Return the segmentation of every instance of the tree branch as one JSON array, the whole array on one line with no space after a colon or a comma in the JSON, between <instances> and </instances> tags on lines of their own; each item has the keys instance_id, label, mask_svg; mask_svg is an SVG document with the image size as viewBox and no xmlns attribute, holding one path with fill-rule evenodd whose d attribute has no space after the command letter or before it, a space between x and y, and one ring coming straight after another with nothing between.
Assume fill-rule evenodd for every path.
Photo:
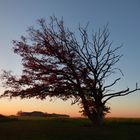
<instances>
[{"instance_id":1,"label":"tree branch","mask_svg":"<svg viewBox=\"0 0 140 140\"><path fill-rule=\"evenodd\" d=\"M104 95L103 98L108 97L108 98L103 101L103 105L104 104L109 100L112 98L120 96L124 96L134 92L138 90L140 90L140 88L138 88L137 82L136 84L136 88L132 90L129 91L129 88L128 88L125 90L118 92Z\"/></svg>"},{"instance_id":2,"label":"tree branch","mask_svg":"<svg viewBox=\"0 0 140 140\"><path fill-rule=\"evenodd\" d=\"M117 78L112 84L108 85L103 88L103 91L105 91L105 89L111 87L116 84L116 82L120 80L122 78Z\"/></svg>"}]
</instances>

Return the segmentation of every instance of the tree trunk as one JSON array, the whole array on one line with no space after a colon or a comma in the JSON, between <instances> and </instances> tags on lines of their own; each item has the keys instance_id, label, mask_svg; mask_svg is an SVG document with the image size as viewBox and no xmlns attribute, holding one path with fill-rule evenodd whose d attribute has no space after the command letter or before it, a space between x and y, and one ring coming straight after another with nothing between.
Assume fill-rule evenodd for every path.
<instances>
[{"instance_id":1,"label":"tree trunk","mask_svg":"<svg viewBox=\"0 0 140 140\"><path fill-rule=\"evenodd\" d=\"M104 122L103 110L102 107L98 107L97 110L97 121L96 119L97 125L102 126Z\"/></svg>"},{"instance_id":2,"label":"tree trunk","mask_svg":"<svg viewBox=\"0 0 140 140\"><path fill-rule=\"evenodd\" d=\"M99 126L103 126L104 120L104 116L103 118L102 112L98 111L100 112L97 111L96 113L92 114L88 115L90 116L87 115L90 120L91 120L93 124Z\"/></svg>"},{"instance_id":3,"label":"tree trunk","mask_svg":"<svg viewBox=\"0 0 140 140\"><path fill-rule=\"evenodd\" d=\"M93 125L102 126L103 126L104 120L103 111L103 107L102 106L98 106L96 109L96 113L95 111L94 113L89 110L88 101L86 99L82 99L83 106L85 113L86 116L90 119L93 124Z\"/></svg>"}]
</instances>

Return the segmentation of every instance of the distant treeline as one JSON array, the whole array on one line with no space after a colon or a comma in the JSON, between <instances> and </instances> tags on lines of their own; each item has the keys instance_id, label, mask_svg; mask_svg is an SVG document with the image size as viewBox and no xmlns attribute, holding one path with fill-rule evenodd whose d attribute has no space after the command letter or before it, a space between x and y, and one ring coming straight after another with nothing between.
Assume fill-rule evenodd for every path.
<instances>
[{"instance_id":1,"label":"distant treeline","mask_svg":"<svg viewBox=\"0 0 140 140\"><path fill-rule=\"evenodd\" d=\"M39 117L69 117L71 116L65 114L61 114L51 113L53 114L45 113L40 111L26 112L18 111L17 114L19 116L26 116Z\"/></svg>"}]
</instances>

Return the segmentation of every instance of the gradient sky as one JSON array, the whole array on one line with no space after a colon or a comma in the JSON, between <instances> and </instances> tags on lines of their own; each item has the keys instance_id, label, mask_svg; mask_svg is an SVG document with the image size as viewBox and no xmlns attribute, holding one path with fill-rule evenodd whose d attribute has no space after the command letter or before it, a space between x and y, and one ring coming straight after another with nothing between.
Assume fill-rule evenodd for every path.
<instances>
[{"instance_id":1,"label":"gradient sky","mask_svg":"<svg viewBox=\"0 0 140 140\"><path fill-rule=\"evenodd\" d=\"M124 72L124 76L120 82L116 85L115 89L119 90L124 89L128 87L135 88L135 83L138 82L140 87L140 0L0 0L0 69L11 70L15 72L13 73L19 74L22 68L20 59L17 55L12 52L12 40L18 40L21 35L25 35L27 27L34 25L36 25L36 20L43 17L47 19L51 16L54 15L59 18L63 17L66 26L70 27L73 31L77 29L79 23L84 26L89 21L89 29L97 30L98 28L103 26L109 23L109 28L111 33L110 40L114 42L113 46L123 44L123 47L120 52L124 55L120 62L118 63L118 67ZM21 100L18 98L10 100L8 99L0 99L0 113L8 115L9 114L15 114L18 110L27 111L39 110L42 111L52 113L52 112L69 114L72 116L81 116L78 112L79 108L77 105L71 106L70 101L64 102L58 99L52 102L49 102L49 99L44 101L33 99L27 99ZM107 116L126 117L140 117L140 91L122 98L115 98L109 101L108 106L111 106L111 113ZM0 86L0 92L2 93L4 89Z\"/></svg>"}]
</instances>

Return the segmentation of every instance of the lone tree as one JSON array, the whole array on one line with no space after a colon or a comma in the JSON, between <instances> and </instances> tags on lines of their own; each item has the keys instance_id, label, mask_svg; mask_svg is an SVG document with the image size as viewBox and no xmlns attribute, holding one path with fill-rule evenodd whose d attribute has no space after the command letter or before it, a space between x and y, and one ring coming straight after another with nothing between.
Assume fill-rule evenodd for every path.
<instances>
[{"instance_id":1,"label":"lone tree","mask_svg":"<svg viewBox=\"0 0 140 140\"><path fill-rule=\"evenodd\" d=\"M5 84L8 88L1 97L14 97L18 96L22 98L29 98L34 97L44 99L49 96L50 98L55 96L64 100L71 98L73 103L79 102L81 105L83 114L85 115L94 123L101 125L103 124L104 115L109 112L109 107L106 106L107 101L112 98L120 96L124 96L133 92L140 89L136 83L136 88L132 90L128 88L117 92L111 92L110 88L114 86L121 78L114 79L114 81L108 85L106 83L107 78L119 70L121 73L120 69L116 68L115 65L120 59L122 55L117 54L120 47L113 48L112 44L109 40L110 33L107 26L97 32L93 33L91 38L88 34L87 28L79 27L79 33L81 40L78 38L77 40L75 33L70 31L69 29L64 26L63 20L59 20L55 17L51 17L49 24L43 19L39 20L39 28L36 29L32 27L28 29L28 37L22 36L20 41L13 41L14 47L13 46L14 52L22 57L22 61L23 69L21 76L16 76L8 72L4 71L2 77Z\"/></svg>"}]
</instances>

